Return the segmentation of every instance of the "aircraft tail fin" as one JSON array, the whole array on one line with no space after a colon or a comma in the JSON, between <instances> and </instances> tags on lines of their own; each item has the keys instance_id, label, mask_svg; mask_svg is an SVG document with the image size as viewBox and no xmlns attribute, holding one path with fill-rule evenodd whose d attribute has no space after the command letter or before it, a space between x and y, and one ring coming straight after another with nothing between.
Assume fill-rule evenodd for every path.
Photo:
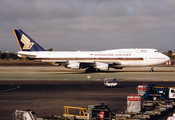
<instances>
[{"instance_id":1,"label":"aircraft tail fin","mask_svg":"<svg viewBox=\"0 0 175 120\"><path fill-rule=\"evenodd\" d=\"M18 43L21 50L22 51L45 51L42 47L31 38L25 33L20 29L15 29L13 30L16 37Z\"/></svg>"}]
</instances>

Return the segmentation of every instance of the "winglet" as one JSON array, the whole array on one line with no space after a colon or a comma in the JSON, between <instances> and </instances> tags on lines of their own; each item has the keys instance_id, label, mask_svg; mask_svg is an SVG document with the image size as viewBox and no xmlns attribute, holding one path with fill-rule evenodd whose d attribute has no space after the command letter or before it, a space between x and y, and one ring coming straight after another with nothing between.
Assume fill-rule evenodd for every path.
<instances>
[{"instance_id":1,"label":"winglet","mask_svg":"<svg viewBox=\"0 0 175 120\"><path fill-rule=\"evenodd\" d=\"M21 50L22 51L45 51L42 47L31 38L21 30L19 29L15 29L13 30L16 37L18 43Z\"/></svg>"}]
</instances>

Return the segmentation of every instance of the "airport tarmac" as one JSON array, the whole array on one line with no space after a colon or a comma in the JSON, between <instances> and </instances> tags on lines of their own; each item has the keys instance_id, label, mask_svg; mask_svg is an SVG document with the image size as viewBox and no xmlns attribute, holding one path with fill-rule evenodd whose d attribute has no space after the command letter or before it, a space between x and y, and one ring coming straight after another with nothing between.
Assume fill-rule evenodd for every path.
<instances>
[{"instance_id":1,"label":"airport tarmac","mask_svg":"<svg viewBox=\"0 0 175 120\"><path fill-rule=\"evenodd\" d=\"M1 105L0 112L0 120L11 120L12 114L16 109L20 110L24 110L31 109L37 114L37 117L52 115L63 115L64 111L63 106L67 106L82 107L86 108L90 105L98 104L103 103L107 103L110 108L116 109L116 113L119 113L125 110L127 106L127 95L136 95L137 93L136 87L140 84L145 83L153 83L159 86L175 86L174 82L158 82L136 81L138 82L132 81L118 81L119 86L115 88L107 88L103 87L103 81L86 81L82 80L74 81L50 81L45 79L41 81L33 80L34 81L28 80L24 81L24 80L19 81L17 80L9 81L11 80L1 82L0 87L0 107ZM173 114L173 112L169 113L163 117L159 120L166 120L167 116Z\"/></svg>"},{"instance_id":2,"label":"airport tarmac","mask_svg":"<svg viewBox=\"0 0 175 120\"><path fill-rule=\"evenodd\" d=\"M62 115L64 112L63 106L69 106L82 107L86 108L90 105L103 103L107 103L110 107L116 109L118 114L126 109L126 97L131 94L136 96L137 92L136 88L139 84L146 83L152 83L159 86L170 86L175 87L174 80L175 82L175 76L174 72L159 72L137 71L108 71L92 73L86 73L83 71L53 71L48 67L39 66L35 67L31 67L31 70L20 70L22 68L29 69L28 67L21 66L7 67L5 68L9 70L2 70L2 65L0 68L0 107L1 105L0 114L0 120L11 120L13 112L17 109L26 110L31 109L36 113L38 117L42 116L51 115ZM116 77L118 81L119 85L117 88L107 88L103 87L103 79L108 77ZM173 112L169 113L171 114L166 115L159 120L165 120L168 116L173 114ZM12 68L18 69L18 70L12 70ZM167 69L170 68L172 69L172 67L165 68ZM40 71L35 71L37 69Z\"/></svg>"},{"instance_id":3,"label":"airport tarmac","mask_svg":"<svg viewBox=\"0 0 175 120\"><path fill-rule=\"evenodd\" d=\"M129 71L131 70L125 71L106 71L90 73L86 73L85 71L79 70L67 70L67 71L59 68L60 71L52 71L52 69L47 67L43 68L45 67L28 67L24 67L22 68L28 69L30 68L30 70L15 70L18 69L23 69L20 67L11 67L11 70L9 70L3 71L1 68L0 66L0 80L44 80L42 79L47 80L103 80L104 78L111 77L115 77L118 79L116 80L125 81L174 81L175 79L175 72L160 72L154 71L156 72L151 72L133 69L131 69L136 71ZM40 71L35 71L35 70L39 70ZM167 68L171 68L173 67L169 67ZM6 68L9 69L9 68L10 67ZM47 71L44 70L46 70L47 68Z\"/></svg>"}]
</instances>

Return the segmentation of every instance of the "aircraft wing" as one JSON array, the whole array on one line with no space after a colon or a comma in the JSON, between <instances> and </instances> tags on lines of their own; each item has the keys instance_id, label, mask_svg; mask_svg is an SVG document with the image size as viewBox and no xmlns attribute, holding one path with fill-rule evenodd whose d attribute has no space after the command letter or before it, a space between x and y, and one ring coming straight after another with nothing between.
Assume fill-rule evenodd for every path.
<instances>
[{"instance_id":1,"label":"aircraft wing","mask_svg":"<svg viewBox=\"0 0 175 120\"><path fill-rule=\"evenodd\" d=\"M41 60L42 62L56 65L67 64L69 62L66 60Z\"/></svg>"},{"instance_id":2,"label":"aircraft wing","mask_svg":"<svg viewBox=\"0 0 175 120\"><path fill-rule=\"evenodd\" d=\"M20 57L24 57L35 58L36 56L37 55L32 55L21 53L16 54Z\"/></svg>"},{"instance_id":3,"label":"aircraft wing","mask_svg":"<svg viewBox=\"0 0 175 120\"><path fill-rule=\"evenodd\" d=\"M121 62L117 61L119 62L115 62L109 61L111 62L107 61L95 61L96 63L100 62L101 63L112 65L121 65Z\"/></svg>"},{"instance_id":4,"label":"aircraft wing","mask_svg":"<svg viewBox=\"0 0 175 120\"><path fill-rule=\"evenodd\" d=\"M117 66L122 64L120 63L122 62L117 61L119 62L105 61L79 61L80 64L81 62L82 68L87 68L92 67L100 69L106 68L105 69L109 67L118 68Z\"/></svg>"},{"instance_id":5,"label":"aircraft wing","mask_svg":"<svg viewBox=\"0 0 175 120\"><path fill-rule=\"evenodd\" d=\"M88 61L90 60L82 61L78 61L70 60L72 61L66 60L42 60L42 62L48 63L56 65L67 65L71 64L72 65L77 64L81 64L81 67L85 68L88 67L96 67L96 64L100 64L101 65L105 64L106 65L111 65L109 66L114 65L121 65L121 62L113 62L109 61L111 62L107 61Z\"/></svg>"}]
</instances>

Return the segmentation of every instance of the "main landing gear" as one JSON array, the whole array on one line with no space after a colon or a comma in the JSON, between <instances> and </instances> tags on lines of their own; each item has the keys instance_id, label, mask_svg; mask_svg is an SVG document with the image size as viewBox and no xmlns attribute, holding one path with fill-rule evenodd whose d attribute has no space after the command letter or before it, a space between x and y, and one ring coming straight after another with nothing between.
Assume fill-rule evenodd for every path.
<instances>
[{"instance_id":1,"label":"main landing gear","mask_svg":"<svg viewBox=\"0 0 175 120\"><path fill-rule=\"evenodd\" d=\"M153 68L152 66L150 72L154 72Z\"/></svg>"},{"instance_id":2,"label":"main landing gear","mask_svg":"<svg viewBox=\"0 0 175 120\"><path fill-rule=\"evenodd\" d=\"M85 70L86 72L87 73L96 72L97 70L93 68L89 67L91 68L89 68Z\"/></svg>"}]
</instances>

